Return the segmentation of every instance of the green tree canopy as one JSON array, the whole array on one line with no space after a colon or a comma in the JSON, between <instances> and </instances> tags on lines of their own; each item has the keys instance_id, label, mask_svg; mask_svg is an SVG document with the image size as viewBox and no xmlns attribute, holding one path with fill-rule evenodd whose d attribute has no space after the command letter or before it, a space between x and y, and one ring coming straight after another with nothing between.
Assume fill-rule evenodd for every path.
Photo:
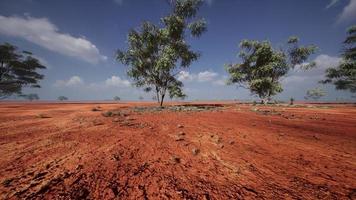
<instances>
[{"instance_id":1,"label":"green tree canopy","mask_svg":"<svg viewBox=\"0 0 356 200\"><path fill-rule=\"evenodd\" d=\"M249 89L251 93L258 96L265 103L273 96L283 91L280 81L280 78L286 75L290 69L298 65L304 69L308 69L316 65L313 63L304 64L310 55L315 52L317 48L313 45L307 46L300 46L298 37L290 37L287 43L289 48L286 50L276 50L269 41L243 40L240 44L241 51L238 56L242 59L242 63L226 65L227 71L230 75L228 82L230 84L238 84L238 86Z\"/></svg>"},{"instance_id":2,"label":"green tree canopy","mask_svg":"<svg viewBox=\"0 0 356 200\"><path fill-rule=\"evenodd\" d=\"M318 100L322 97L326 95L326 93L323 89L319 88L313 88L315 89L311 89L306 92L306 96L304 98L308 100L309 99Z\"/></svg>"},{"instance_id":3,"label":"green tree canopy","mask_svg":"<svg viewBox=\"0 0 356 200\"><path fill-rule=\"evenodd\" d=\"M140 28L135 30L131 30L128 36L129 48L125 51L118 50L117 55L117 59L124 64L130 66L128 70L128 75L133 79L134 83L137 87L144 87L144 91L148 92L152 90L156 93L157 100L162 107L164 98L167 92L171 98L176 97L184 99L185 95L182 90L183 83L176 78L180 68L188 68L192 62L198 59L199 53L192 51L190 46L186 40L186 33L189 32L194 37L199 37L206 29L206 24L205 20L196 17L199 8L203 1L201 0L176 0L171 2L172 11L168 16L161 18L161 25L156 25L150 22L143 22Z\"/></svg>"},{"instance_id":4,"label":"green tree canopy","mask_svg":"<svg viewBox=\"0 0 356 200\"><path fill-rule=\"evenodd\" d=\"M118 96L114 96L113 99L115 101L120 101L122 99Z\"/></svg>"},{"instance_id":5,"label":"green tree canopy","mask_svg":"<svg viewBox=\"0 0 356 200\"><path fill-rule=\"evenodd\" d=\"M34 58L32 55L32 53L27 51L19 52L16 47L8 43L0 44L0 99L6 98L11 95L16 94L20 95L22 91L22 88L27 86L32 87L39 88L40 86L38 83L44 76L38 73L37 70L47 68L41 64L38 59Z\"/></svg>"},{"instance_id":6,"label":"green tree canopy","mask_svg":"<svg viewBox=\"0 0 356 200\"><path fill-rule=\"evenodd\" d=\"M331 83L335 85L336 89L341 90L348 90L353 93L356 93L356 24L348 29L348 35L346 39L343 43L344 44L344 48L342 52L342 60L338 66L334 68L330 68L326 70L326 79L320 82L325 83Z\"/></svg>"},{"instance_id":7,"label":"green tree canopy","mask_svg":"<svg viewBox=\"0 0 356 200\"><path fill-rule=\"evenodd\" d=\"M65 96L59 96L57 99L60 101L65 101L69 99Z\"/></svg>"}]
</instances>

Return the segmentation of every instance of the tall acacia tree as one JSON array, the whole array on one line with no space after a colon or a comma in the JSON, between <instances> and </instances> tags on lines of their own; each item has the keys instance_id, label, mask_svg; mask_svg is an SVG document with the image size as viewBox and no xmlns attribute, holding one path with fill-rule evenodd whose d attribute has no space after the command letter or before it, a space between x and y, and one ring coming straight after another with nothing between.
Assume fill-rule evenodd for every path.
<instances>
[{"instance_id":1,"label":"tall acacia tree","mask_svg":"<svg viewBox=\"0 0 356 200\"><path fill-rule=\"evenodd\" d=\"M191 50L191 46L186 42L186 33L189 32L194 37L199 37L202 33L206 31L206 23L204 19L195 17L203 1L201 0L173 0L169 3L172 8L171 12L168 16L161 18L161 25L156 25L150 22L143 22L140 28L131 31L128 35L129 48L125 51L118 50L117 55L117 59L124 64L129 66L128 72L128 76L132 78L136 87L144 87L144 91L148 92L152 90L156 93L158 103L162 106L165 96L168 92L170 97L184 98L185 96L182 90L183 83L176 78L181 68L188 68L193 61L197 60L200 54Z\"/></svg>"},{"instance_id":2,"label":"tall acacia tree","mask_svg":"<svg viewBox=\"0 0 356 200\"><path fill-rule=\"evenodd\" d=\"M19 52L16 47L8 43L0 44L0 99L6 98L14 94L21 95L22 91L22 88L27 86L32 87L39 88L40 86L38 83L44 76L38 73L37 70L47 68L41 64L40 61L32 56L32 53L27 51Z\"/></svg>"},{"instance_id":3,"label":"tall acacia tree","mask_svg":"<svg viewBox=\"0 0 356 200\"><path fill-rule=\"evenodd\" d=\"M311 68L316 65L312 62L307 64L303 64L308 60L308 57L316 51L317 47L313 45L305 46L300 46L298 38L293 36L289 38L287 43L288 47L286 50L279 49L279 50L274 49L272 45L269 41L243 40L240 44L241 51L238 56L242 59L242 63L234 64L228 64L226 67L227 71L230 75L228 82L230 84L237 84L241 87L249 89L252 94L256 95L261 99L263 103L267 103L271 97L283 91L280 81L280 79L288 73L290 69L298 65L305 69Z\"/></svg>"},{"instance_id":4,"label":"tall acacia tree","mask_svg":"<svg viewBox=\"0 0 356 200\"><path fill-rule=\"evenodd\" d=\"M348 29L348 35L346 39L343 43L344 44L344 48L342 52L342 60L340 64L334 68L330 68L326 70L326 80L320 81L323 83L331 83L335 85L336 89L341 90L348 90L353 93L356 93L356 24Z\"/></svg>"}]
</instances>

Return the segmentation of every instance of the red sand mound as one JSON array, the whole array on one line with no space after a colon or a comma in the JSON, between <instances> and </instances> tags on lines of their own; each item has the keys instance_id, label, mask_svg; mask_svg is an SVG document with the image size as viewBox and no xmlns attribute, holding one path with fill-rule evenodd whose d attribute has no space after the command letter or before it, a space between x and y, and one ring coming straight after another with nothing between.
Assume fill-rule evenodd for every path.
<instances>
[{"instance_id":1,"label":"red sand mound","mask_svg":"<svg viewBox=\"0 0 356 200\"><path fill-rule=\"evenodd\" d=\"M163 110L153 107L148 109L143 107L133 109L134 104L58 104L42 103L36 104L4 103L0 106L0 199L356 199L356 108L351 105L338 106L334 105L294 108L283 106L263 107L265 106L239 105L211 106L207 105L172 107Z\"/></svg>"}]
</instances>

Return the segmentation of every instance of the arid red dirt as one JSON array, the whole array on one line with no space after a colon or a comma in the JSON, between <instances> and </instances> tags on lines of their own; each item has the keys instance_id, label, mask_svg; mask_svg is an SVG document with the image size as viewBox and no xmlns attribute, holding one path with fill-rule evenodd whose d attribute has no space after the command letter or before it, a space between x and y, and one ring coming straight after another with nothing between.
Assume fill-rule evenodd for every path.
<instances>
[{"instance_id":1,"label":"arid red dirt","mask_svg":"<svg viewBox=\"0 0 356 200\"><path fill-rule=\"evenodd\" d=\"M133 110L135 103L101 104L97 103L75 104L35 103L31 104L19 103L0 103L0 199L356 199L356 107L352 105L323 105L295 107L281 106L258 106L238 104L221 105L212 109L175 111L167 109L162 111L142 108Z\"/></svg>"}]
</instances>

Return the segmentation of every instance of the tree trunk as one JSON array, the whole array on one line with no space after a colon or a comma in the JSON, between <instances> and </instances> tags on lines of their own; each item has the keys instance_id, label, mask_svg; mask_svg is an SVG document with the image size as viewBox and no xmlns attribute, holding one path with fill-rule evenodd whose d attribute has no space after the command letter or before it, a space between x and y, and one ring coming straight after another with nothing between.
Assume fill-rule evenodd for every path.
<instances>
[{"instance_id":1,"label":"tree trunk","mask_svg":"<svg viewBox=\"0 0 356 200\"><path fill-rule=\"evenodd\" d=\"M268 98L265 98L261 99L261 104L267 105L268 101Z\"/></svg>"},{"instance_id":2,"label":"tree trunk","mask_svg":"<svg viewBox=\"0 0 356 200\"><path fill-rule=\"evenodd\" d=\"M160 104L159 91L157 87L155 87L156 89L156 91L157 103Z\"/></svg>"},{"instance_id":3,"label":"tree trunk","mask_svg":"<svg viewBox=\"0 0 356 200\"><path fill-rule=\"evenodd\" d=\"M162 94L161 96L160 107L163 107L163 99L164 101L165 94Z\"/></svg>"}]
</instances>

